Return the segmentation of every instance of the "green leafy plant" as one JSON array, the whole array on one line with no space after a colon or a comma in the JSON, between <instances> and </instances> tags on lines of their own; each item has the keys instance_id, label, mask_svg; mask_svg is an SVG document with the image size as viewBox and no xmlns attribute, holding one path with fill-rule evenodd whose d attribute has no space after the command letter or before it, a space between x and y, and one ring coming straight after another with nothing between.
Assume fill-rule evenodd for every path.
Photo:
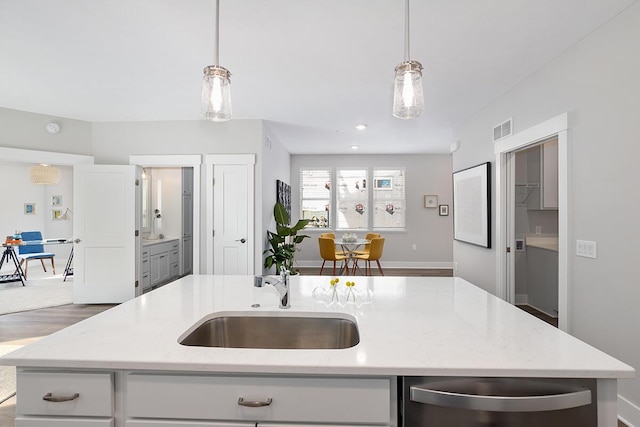
<instances>
[{"instance_id":1,"label":"green leafy plant","mask_svg":"<svg viewBox=\"0 0 640 427\"><path fill-rule=\"evenodd\" d=\"M262 253L269 254L265 257L264 264L265 269L270 269L275 265L277 275L284 268L288 270L291 274L297 274L294 268L294 261L296 249L296 245L302 242L309 235L298 235L297 233L305 227L311 221L308 219L299 220L294 226L290 226L290 217L284 205L280 203L276 203L274 207L274 217L276 224L276 232L267 231L270 248L266 250Z\"/></svg>"}]
</instances>

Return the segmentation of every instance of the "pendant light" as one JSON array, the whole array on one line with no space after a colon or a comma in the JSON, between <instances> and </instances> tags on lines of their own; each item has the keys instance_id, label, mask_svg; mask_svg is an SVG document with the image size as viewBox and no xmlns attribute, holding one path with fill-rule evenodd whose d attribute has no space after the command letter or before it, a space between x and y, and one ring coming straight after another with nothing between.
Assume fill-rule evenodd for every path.
<instances>
[{"instance_id":1,"label":"pendant light","mask_svg":"<svg viewBox=\"0 0 640 427\"><path fill-rule=\"evenodd\" d=\"M409 0L406 0L405 13L405 60L395 68L395 72L393 110L393 116L403 119L412 119L418 117L424 110L424 99L422 81L422 65L417 61L410 60L409 9Z\"/></svg>"},{"instance_id":2,"label":"pendant light","mask_svg":"<svg viewBox=\"0 0 640 427\"><path fill-rule=\"evenodd\" d=\"M219 0L216 0L216 27L215 50L215 65L210 65L204 68L204 73L202 91L201 109L203 116L213 121L220 122L231 120L230 71L219 65Z\"/></svg>"},{"instance_id":3,"label":"pendant light","mask_svg":"<svg viewBox=\"0 0 640 427\"><path fill-rule=\"evenodd\" d=\"M30 167L30 179L33 184L44 185L55 185L59 183L61 178L61 173L60 169L50 165L44 164L41 164Z\"/></svg>"}]
</instances>

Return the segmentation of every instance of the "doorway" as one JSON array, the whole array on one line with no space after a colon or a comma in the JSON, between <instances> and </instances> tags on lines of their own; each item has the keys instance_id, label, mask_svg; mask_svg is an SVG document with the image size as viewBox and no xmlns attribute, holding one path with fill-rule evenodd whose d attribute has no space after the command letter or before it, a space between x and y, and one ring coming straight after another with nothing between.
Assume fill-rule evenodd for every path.
<instances>
[{"instance_id":1,"label":"doorway","mask_svg":"<svg viewBox=\"0 0 640 427\"><path fill-rule=\"evenodd\" d=\"M514 151L513 156L515 195L513 200L515 245L514 252L514 283L515 305L557 327L558 309L558 223L557 136L548 140Z\"/></svg>"},{"instance_id":2,"label":"doorway","mask_svg":"<svg viewBox=\"0 0 640 427\"><path fill-rule=\"evenodd\" d=\"M182 250L181 253L191 261L191 270L187 269L182 271L183 274L193 273L194 274L201 274L200 267L200 249L201 229L200 224L201 190L201 169L202 157L199 155L131 155L129 158L129 164L134 165L138 165L144 168L178 168L183 171L188 169L190 173L185 180L192 184L188 187L188 194L183 194L182 202L177 203L178 207L182 208L184 200L188 198L188 203L191 211L187 216L191 217L192 221L187 228L193 231L191 236L182 236L180 242ZM181 193L185 193L184 189L180 188ZM154 212L148 212L150 216ZM182 264L185 265L184 257Z\"/></svg>"},{"instance_id":3,"label":"doorway","mask_svg":"<svg viewBox=\"0 0 640 427\"><path fill-rule=\"evenodd\" d=\"M560 115L497 142L494 151L496 155L496 202L497 262L498 296L513 304L516 303L516 239L515 217L516 183L516 152L523 149L557 138L557 197L558 201L557 212L558 229L557 236L558 266L557 277L558 289L557 293L558 327L565 331L569 328L568 322L569 316L568 310L569 256L568 197L568 113Z\"/></svg>"}]
</instances>

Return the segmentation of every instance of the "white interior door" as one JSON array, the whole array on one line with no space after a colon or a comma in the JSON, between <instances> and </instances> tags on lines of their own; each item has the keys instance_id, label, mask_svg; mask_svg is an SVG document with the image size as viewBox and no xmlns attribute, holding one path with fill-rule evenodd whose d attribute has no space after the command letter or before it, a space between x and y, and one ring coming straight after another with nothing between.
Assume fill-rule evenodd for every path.
<instances>
[{"instance_id":1,"label":"white interior door","mask_svg":"<svg viewBox=\"0 0 640 427\"><path fill-rule=\"evenodd\" d=\"M74 281L73 299L74 303L119 303L136 297L136 247L139 243L139 237L135 237L137 221L136 202L140 187L136 183L137 167L129 165L81 165L74 168Z\"/></svg>"},{"instance_id":2,"label":"white interior door","mask_svg":"<svg viewBox=\"0 0 640 427\"><path fill-rule=\"evenodd\" d=\"M249 185L254 185L248 181L248 168L254 166L243 164L227 164L219 165L215 164L214 169L213 203L214 207L214 246L213 250L214 262L214 274L221 275L251 274L252 265L249 260L252 248L249 221L254 219L250 217L248 201Z\"/></svg>"}]
</instances>

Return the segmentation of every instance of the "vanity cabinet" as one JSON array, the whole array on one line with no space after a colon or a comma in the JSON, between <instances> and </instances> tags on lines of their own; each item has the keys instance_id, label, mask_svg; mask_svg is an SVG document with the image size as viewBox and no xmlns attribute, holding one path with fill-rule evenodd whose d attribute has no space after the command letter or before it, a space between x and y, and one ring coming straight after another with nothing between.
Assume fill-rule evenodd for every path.
<instances>
[{"instance_id":1,"label":"vanity cabinet","mask_svg":"<svg viewBox=\"0 0 640 427\"><path fill-rule=\"evenodd\" d=\"M19 397L16 401L16 416L15 423L16 427L113 427L115 407L113 373L105 372L74 372L26 371L18 370L17 375L17 388L19 392Z\"/></svg>"},{"instance_id":2,"label":"vanity cabinet","mask_svg":"<svg viewBox=\"0 0 640 427\"><path fill-rule=\"evenodd\" d=\"M156 286L164 284L179 277L179 261L180 257L179 242L178 238L154 243L143 245L141 264L142 263L141 271L142 277L143 291L147 290ZM147 256L149 261L145 261Z\"/></svg>"},{"instance_id":3,"label":"vanity cabinet","mask_svg":"<svg viewBox=\"0 0 640 427\"><path fill-rule=\"evenodd\" d=\"M181 241L182 251L180 274L183 275L191 274L193 271L193 168L182 168L182 237Z\"/></svg>"},{"instance_id":4,"label":"vanity cabinet","mask_svg":"<svg viewBox=\"0 0 640 427\"><path fill-rule=\"evenodd\" d=\"M143 292L148 290L151 288L150 267L150 251L148 246L143 246L141 253L141 265L140 269L141 273L141 283Z\"/></svg>"},{"instance_id":5,"label":"vanity cabinet","mask_svg":"<svg viewBox=\"0 0 640 427\"><path fill-rule=\"evenodd\" d=\"M233 426L247 422L251 425L278 426L284 423L290 427L308 425L330 425L389 426L391 418L391 378L329 377L287 377L271 376L160 374L132 373L127 376L125 403L128 418L136 418L127 422L127 427L156 425L160 420L185 420L183 424L177 424L173 421L171 425L187 425L194 420L216 422L231 421ZM150 424L141 424L144 419L150 419Z\"/></svg>"}]
</instances>

